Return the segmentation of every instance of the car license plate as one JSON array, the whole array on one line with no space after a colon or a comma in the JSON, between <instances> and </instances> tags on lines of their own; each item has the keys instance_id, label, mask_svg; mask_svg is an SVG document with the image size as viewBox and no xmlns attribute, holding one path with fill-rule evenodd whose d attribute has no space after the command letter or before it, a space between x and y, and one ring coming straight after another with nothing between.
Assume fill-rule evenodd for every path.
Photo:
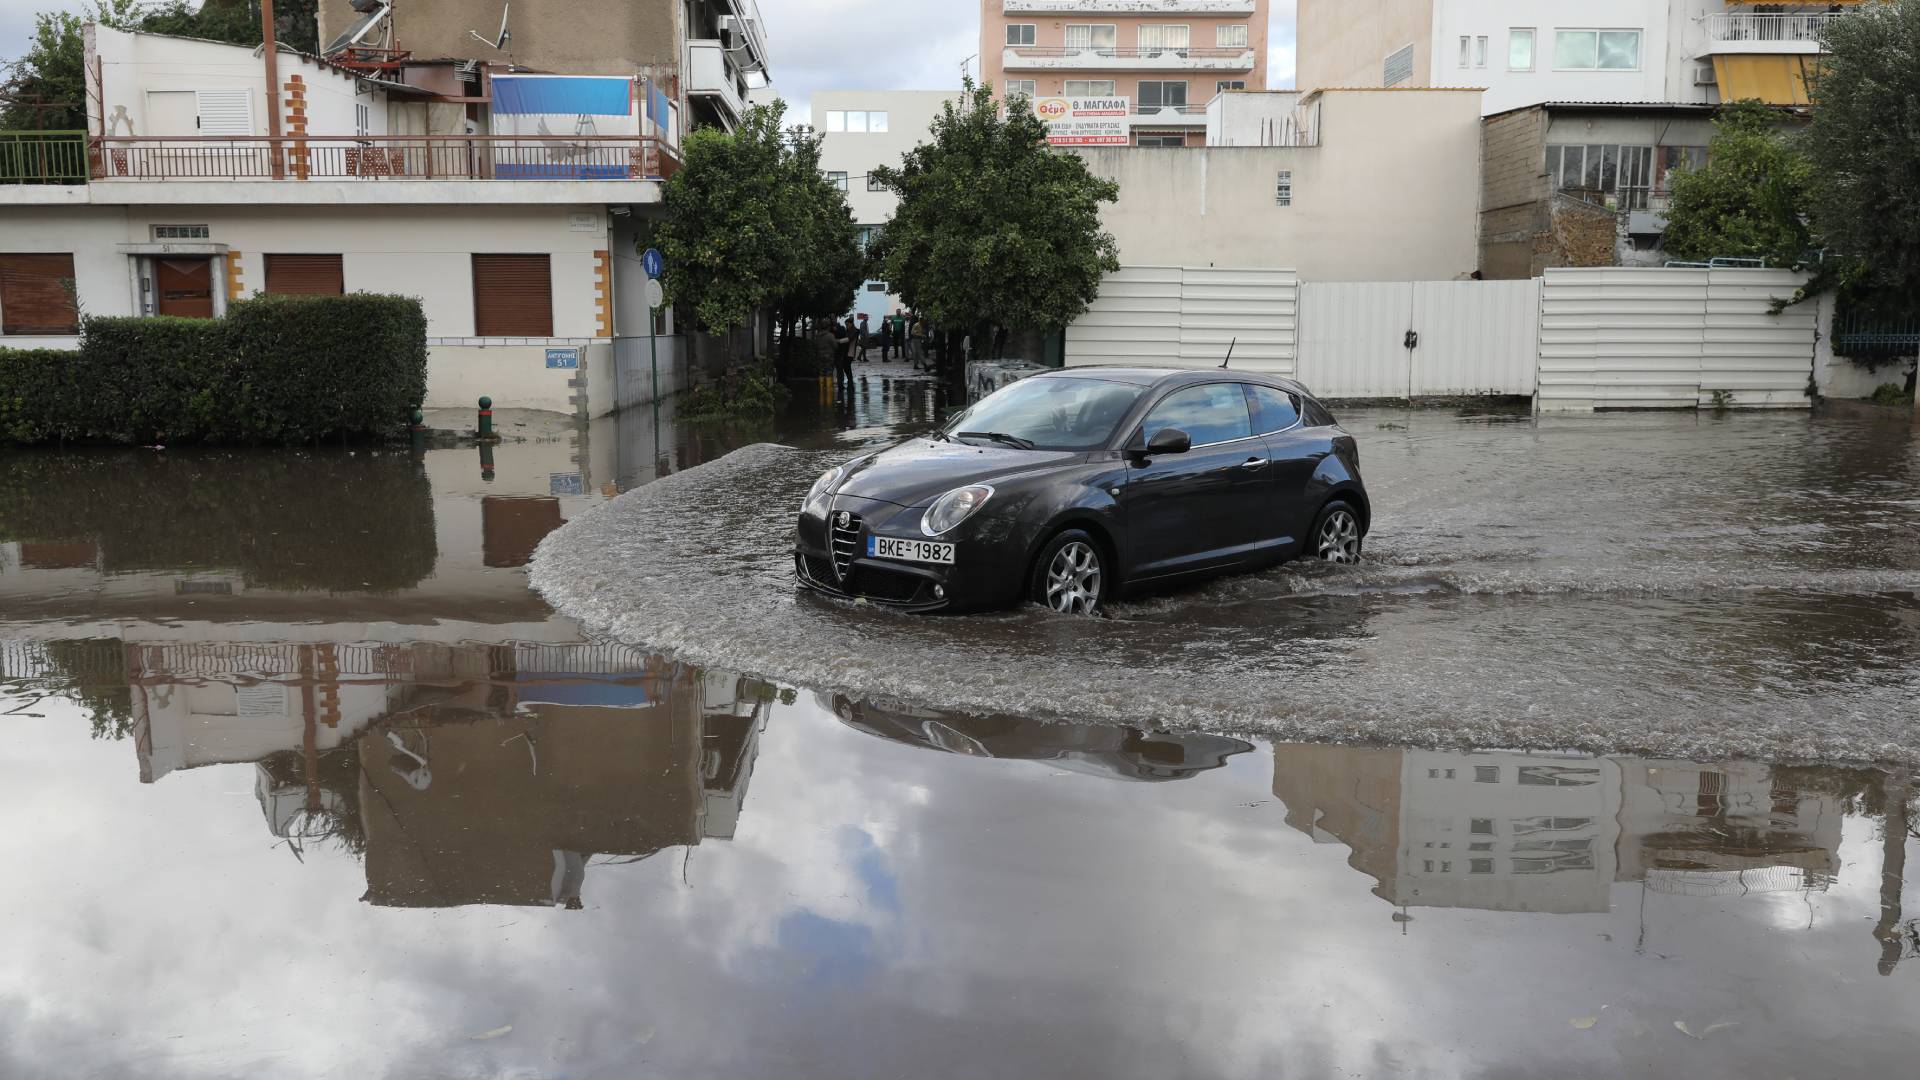
<instances>
[{"instance_id":1,"label":"car license plate","mask_svg":"<svg viewBox=\"0 0 1920 1080\"><path fill-rule=\"evenodd\" d=\"M872 557L948 565L955 564L955 547L953 543L875 536L869 536L868 554Z\"/></svg>"}]
</instances>

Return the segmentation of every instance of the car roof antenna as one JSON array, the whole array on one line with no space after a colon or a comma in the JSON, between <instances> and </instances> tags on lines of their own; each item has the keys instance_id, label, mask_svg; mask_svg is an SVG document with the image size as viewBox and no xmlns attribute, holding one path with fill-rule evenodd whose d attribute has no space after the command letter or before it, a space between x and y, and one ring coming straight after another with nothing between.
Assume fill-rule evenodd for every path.
<instances>
[{"instance_id":1,"label":"car roof antenna","mask_svg":"<svg viewBox=\"0 0 1920 1080\"><path fill-rule=\"evenodd\" d=\"M1225 358L1220 366L1223 370L1228 368L1233 350L1238 341L1236 336L1231 342Z\"/></svg>"}]
</instances>

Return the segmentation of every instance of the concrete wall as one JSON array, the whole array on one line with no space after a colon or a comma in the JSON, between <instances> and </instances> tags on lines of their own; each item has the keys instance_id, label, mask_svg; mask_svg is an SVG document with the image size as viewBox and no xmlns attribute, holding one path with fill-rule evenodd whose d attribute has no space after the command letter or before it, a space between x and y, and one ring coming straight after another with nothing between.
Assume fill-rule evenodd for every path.
<instances>
[{"instance_id":1,"label":"concrete wall","mask_svg":"<svg viewBox=\"0 0 1920 1080\"><path fill-rule=\"evenodd\" d=\"M1120 202L1103 208L1102 221L1118 240L1122 264L1295 268L1304 280L1444 280L1468 274L1477 266L1476 231L1480 126L1477 102L1471 93L1349 92L1322 95L1322 143L1310 148L1211 147L1203 149L1087 149L1078 151L1095 173L1120 182ZM1276 176L1282 169L1292 173L1292 206L1276 206Z\"/></svg>"},{"instance_id":2,"label":"concrete wall","mask_svg":"<svg viewBox=\"0 0 1920 1080\"><path fill-rule=\"evenodd\" d=\"M863 178L877 165L899 166L906 151L930 139L929 128L946 102L958 100L960 91L820 91L812 97L810 124L823 135L821 169L848 173L848 200L856 222L864 226L880 225L890 220L898 200L891 192L869 192ZM889 115L888 131L881 133L828 133L827 112L847 110L884 111Z\"/></svg>"},{"instance_id":3,"label":"concrete wall","mask_svg":"<svg viewBox=\"0 0 1920 1080\"><path fill-rule=\"evenodd\" d=\"M1434 0L1297 0L1297 32L1296 87L1306 90L1346 87L1381 87L1384 60L1403 46L1413 45L1414 74L1403 86L1418 87L1431 85Z\"/></svg>"},{"instance_id":4,"label":"concrete wall","mask_svg":"<svg viewBox=\"0 0 1920 1080\"><path fill-rule=\"evenodd\" d=\"M492 39L500 28L502 5L494 0L407 0L394 8L394 30L401 45L419 57L511 61L523 69L568 74L631 74L644 66L680 64L677 35L680 0L513 0L510 11L511 49L503 52L473 38L472 31ZM331 39L357 18L346 0L320 0L318 6L322 44Z\"/></svg>"},{"instance_id":5,"label":"concrete wall","mask_svg":"<svg viewBox=\"0 0 1920 1080\"><path fill-rule=\"evenodd\" d=\"M113 136L196 135L195 130L158 131L148 112L149 93L159 91L245 90L253 135L268 135L264 61L251 48L148 34L133 34L95 25L91 34L100 77L99 101L89 101L90 131ZM279 74L283 84L298 74L306 85L308 133L318 135L356 135L355 104L371 106L370 135L387 133L385 95L357 91L355 78L286 52L279 57Z\"/></svg>"},{"instance_id":6,"label":"concrete wall","mask_svg":"<svg viewBox=\"0 0 1920 1080\"><path fill-rule=\"evenodd\" d=\"M1675 101L1667 95L1668 3L1664 0L1583 0L1576 4L1542 4L1535 0L1441 0L1435 21L1432 67L1433 85L1485 87L1484 108L1490 114L1545 101ZM1630 71L1563 71L1554 69L1555 30L1560 29L1639 29L1643 32L1639 69ZM1534 65L1532 71L1510 71L1507 62L1510 29L1527 27L1536 30ZM1460 66L1459 37L1489 37L1488 59L1485 68Z\"/></svg>"}]
</instances>

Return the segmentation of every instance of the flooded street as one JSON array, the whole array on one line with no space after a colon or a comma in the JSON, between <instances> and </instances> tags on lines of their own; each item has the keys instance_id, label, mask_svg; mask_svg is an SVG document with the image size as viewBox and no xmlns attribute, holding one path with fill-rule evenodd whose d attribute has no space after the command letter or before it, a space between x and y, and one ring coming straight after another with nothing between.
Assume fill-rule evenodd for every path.
<instances>
[{"instance_id":1,"label":"flooded street","mask_svg":"<svg viewBox=\"0 0 1920 1080\"><path fill-rule=\"evenodd\" d=\"M642 413L482 449L0 454L0 768L0 1077L1063 1077L1906 1076L1920 1047L1920 849L1910 773L1920 758L1920 445L1901 428L1800 416L1642 414L1540 422L1504 414L1345 410L1377 509L1362 567L1291 566L1119 604L1110 620L1063 620L1031 609L977 618L913 618L796 595L783 528L821 464L929 428L948 406L932 381L867 377L850 403L797 400L778 421L716 429Z\"/></svg>"}]
</instances>

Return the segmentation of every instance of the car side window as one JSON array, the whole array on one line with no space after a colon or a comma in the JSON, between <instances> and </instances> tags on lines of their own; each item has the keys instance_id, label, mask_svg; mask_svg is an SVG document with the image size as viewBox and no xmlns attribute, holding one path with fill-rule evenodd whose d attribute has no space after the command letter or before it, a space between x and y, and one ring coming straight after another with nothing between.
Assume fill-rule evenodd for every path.
<instances>
[{"instance_id":1,"label":"car side window","mask_svg":"<svg viewBox=\"0 0 1920 1080\"><path fill-rule=\"evenodd\" d=\"M1250 403L1253 409L1253 429L1256 434L1268 434L1281 431L1294 426L1300 416L1294 397L1286 392L1270 387L1248 384L1247 389Z\"/></svg>"},{"instance_id":2,"label":"car side window","mask_svg":"<svg viewBox=\"0 0 1920 1080\"><path fill-rule=\"evenodd\" d=\"M1310 426L1321 427L1335 426L1336 422L1333 416L1321 405L1316 401L1310 398L1304 402L1303 414L1305 423Z\"/></svg>"},{"instance_id":3,"label":"car side window","mask_svg":"<svg viewBox=\"0 0 1920 1080\"><path fill-rule=\"evenodd\" d=\"M1218 383L1191 387L1172 393L1152 409L1143 425L1143 438L1149 442L1160 429L1173 428L1186 432L1195 446L1246 438L1252 434L1248 406L1240 384Z\"/></svg>"}]
</instances>

